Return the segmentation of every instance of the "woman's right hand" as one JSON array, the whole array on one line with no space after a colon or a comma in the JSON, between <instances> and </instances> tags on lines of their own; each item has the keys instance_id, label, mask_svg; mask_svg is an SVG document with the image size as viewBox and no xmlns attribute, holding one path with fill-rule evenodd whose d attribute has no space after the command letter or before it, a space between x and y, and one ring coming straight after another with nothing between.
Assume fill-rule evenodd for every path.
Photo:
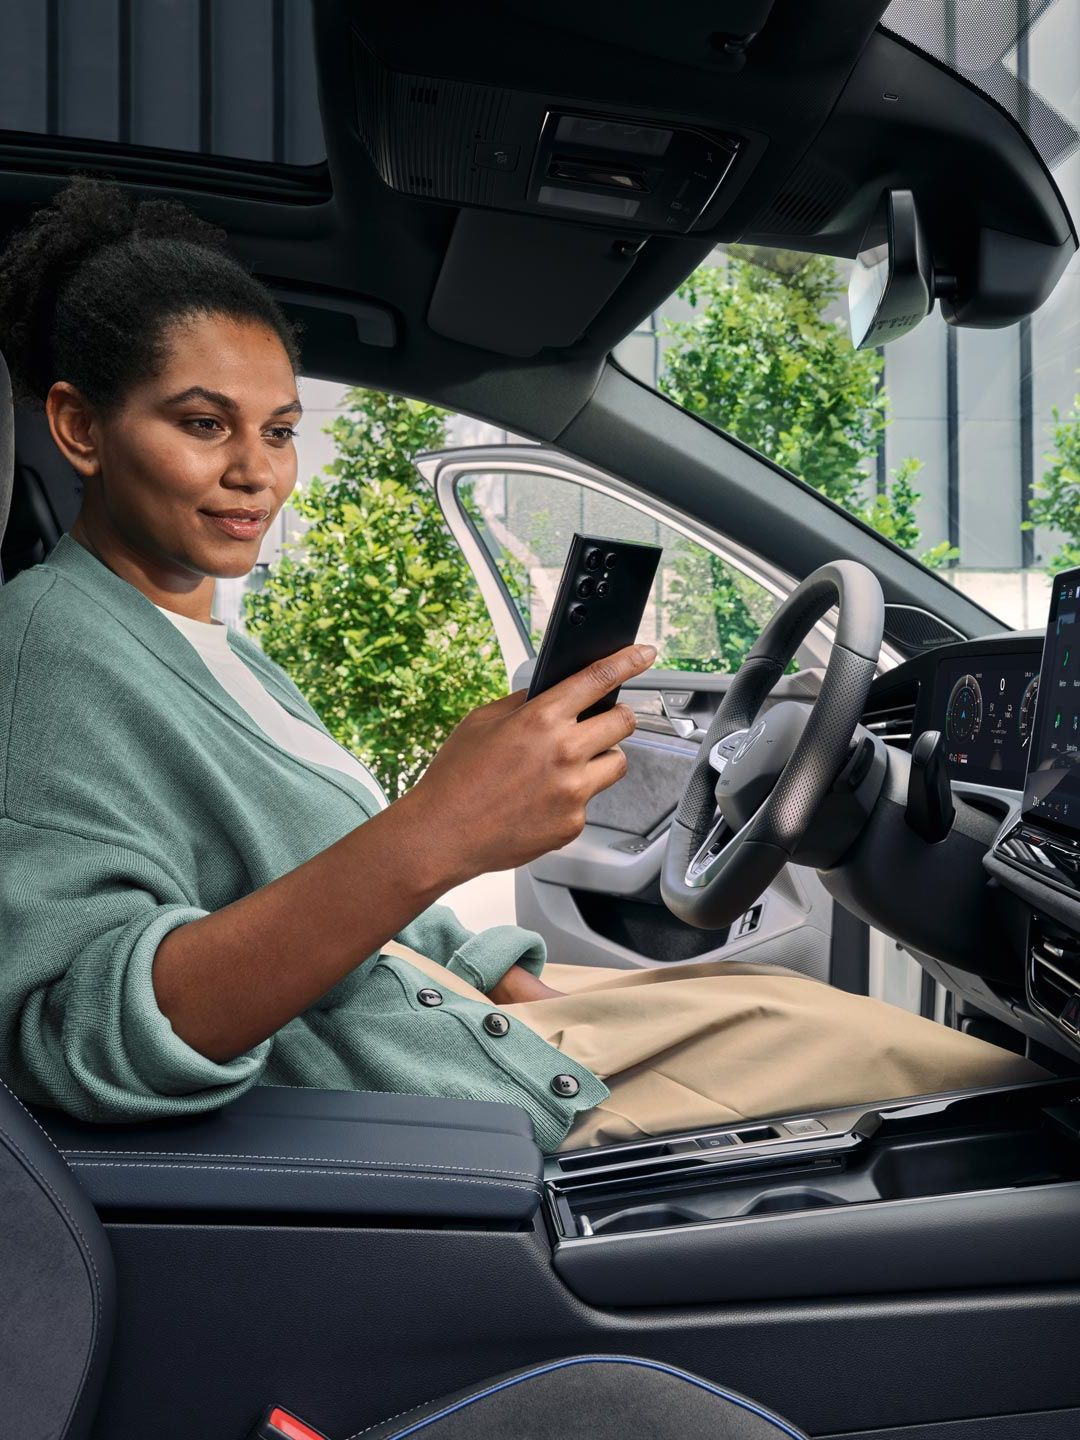
<instances>
[{"instance_id":1,"label":"woman's right hand","mask_svg":"<svg viewBox=\"0 0 1080 1440\"><path fill-rule=\"evenodd\" d=\"M515 868L569 842L583 831L587 801L625 775L628 761L617 745L633 732L637 720L626 703L580 722L576 717L590 705L651 665L657 653L653 646L632 645L598 661L527 702L523 690L475 709L458 724L406 798L423 806L426 834L439 845L455 884L487 872Z\"/></svg>"}]
</instances>

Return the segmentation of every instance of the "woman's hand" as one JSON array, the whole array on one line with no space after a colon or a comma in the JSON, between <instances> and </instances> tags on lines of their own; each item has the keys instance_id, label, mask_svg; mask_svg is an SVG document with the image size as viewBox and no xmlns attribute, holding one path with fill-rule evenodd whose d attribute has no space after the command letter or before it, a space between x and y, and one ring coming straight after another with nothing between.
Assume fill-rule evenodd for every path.
<instances>
[{"instance_id":1,"label":"woman's hand","mask_svg":"<svg viewBox=\"0 0 1080 1440\"><path fill-rule=\"evenodd\" d=\"M564 993L550 987L519 964L514 964L487 994L495 1005L505 1005L560 996Z\"/></svg>"},{"instance_id":2,"label":"woman's hand","mask_svg":"<svg viewBox=\"0 0 1080 1440\"><path fill-rule=\"evenodd\" d=\"M483 873L516 868L573 840L584 828L587 801L625 775L628 761L617 745L635 730L635 713L624 703L579 723L577 716L600 698L653 664L655 647L635 645L620 650L526 702L524 690L475 709L461 721L437 753L427 771L398 805L409 807L424 821L417 828L425 852L417 858L431 868L435 860L455 885Z\"/></svg>"}]
</instances>

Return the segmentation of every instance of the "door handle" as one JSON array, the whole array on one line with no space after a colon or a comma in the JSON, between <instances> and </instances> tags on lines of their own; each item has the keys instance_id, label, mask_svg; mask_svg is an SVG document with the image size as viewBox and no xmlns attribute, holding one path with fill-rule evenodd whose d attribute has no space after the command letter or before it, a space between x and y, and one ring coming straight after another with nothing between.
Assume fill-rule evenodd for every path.
<instances>
[{"instance_id":1,"label":"door handle","mask_svg":"<svg viewBox=\"0 0 1080 1440\"><path fill-rule=\"evenodd\" d=\"M687 739L693 736L698 727L690 717L673 717L648 713L636 712L636 729Z\"/></svg>"}]
</instances>

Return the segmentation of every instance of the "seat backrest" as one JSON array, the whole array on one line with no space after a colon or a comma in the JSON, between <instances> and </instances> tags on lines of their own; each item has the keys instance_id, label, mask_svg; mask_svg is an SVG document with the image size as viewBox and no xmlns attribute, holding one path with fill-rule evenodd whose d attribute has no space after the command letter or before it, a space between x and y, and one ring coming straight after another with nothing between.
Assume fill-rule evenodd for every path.
<instances>
[{"instance_id":1,"label":"seat backrest","mask_svg":"<svg viewBox=\"0 0 1080 1440\"><path fill-rule=\"evenodd\" d=\"M10 510L14 479L14 411L10 376L6 361L0 352L0 543L3 538ZM0 584L3 583L2 565L0 565Z\"/></svg>"},{"instance_id":2,"label":"seat backrest","mask_svg":"<svg viewBox=\"0 0 1080 1440\"><path fill-rule=\"evenodd\" d=\"M94 1209L48 1136L9 1090L0 1082L0 1315L0 1427L4 1434L39 1437L43 1440L80 1440L89 1436L107 1364L114 1323L114 1271L107 1237Z\"/></svg>"},{"instance_id":3,"label":"seat backrest","mask_svg":"<svg viewBox=\"0 0 1080 1440\"><path fill-rule=\"evenodd\" d=\"M105 1371L113 1328L114 1298L113 1264L107 1238L95 1211L48 1136L0 1080L0 1430L5 1435L41 1437L45 1440L79 1440L89 1435ZM9 373L0 355L0 540L9 514L13 478L14 424Z\"/></svg>"}]
</instances>

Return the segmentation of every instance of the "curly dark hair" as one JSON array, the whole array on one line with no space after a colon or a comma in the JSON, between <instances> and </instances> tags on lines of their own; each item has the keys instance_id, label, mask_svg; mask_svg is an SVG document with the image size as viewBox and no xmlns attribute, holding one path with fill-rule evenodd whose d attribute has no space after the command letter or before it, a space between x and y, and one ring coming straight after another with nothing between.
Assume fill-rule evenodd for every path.
<instances>
[{"instance_id":1,"label":"curly dark hair","mask_svg":"<svg viewBox=\"0 0 1080 1440\"><path fill-rule=\"evenodd\" d=\"M299 325L289 321L268 289L227 250L227 233L173 200L138 200L114 180L82 172L75 176L10 239L0 258L0 349L7 357L15 401L40 410L53 383L66 379L104 414L117 408L133 382L159 373L167 354L166 330L171 322L195 315L220 315L263 323L279 335L296 374L300 370Z\"/></svg>"}]
</instances>

